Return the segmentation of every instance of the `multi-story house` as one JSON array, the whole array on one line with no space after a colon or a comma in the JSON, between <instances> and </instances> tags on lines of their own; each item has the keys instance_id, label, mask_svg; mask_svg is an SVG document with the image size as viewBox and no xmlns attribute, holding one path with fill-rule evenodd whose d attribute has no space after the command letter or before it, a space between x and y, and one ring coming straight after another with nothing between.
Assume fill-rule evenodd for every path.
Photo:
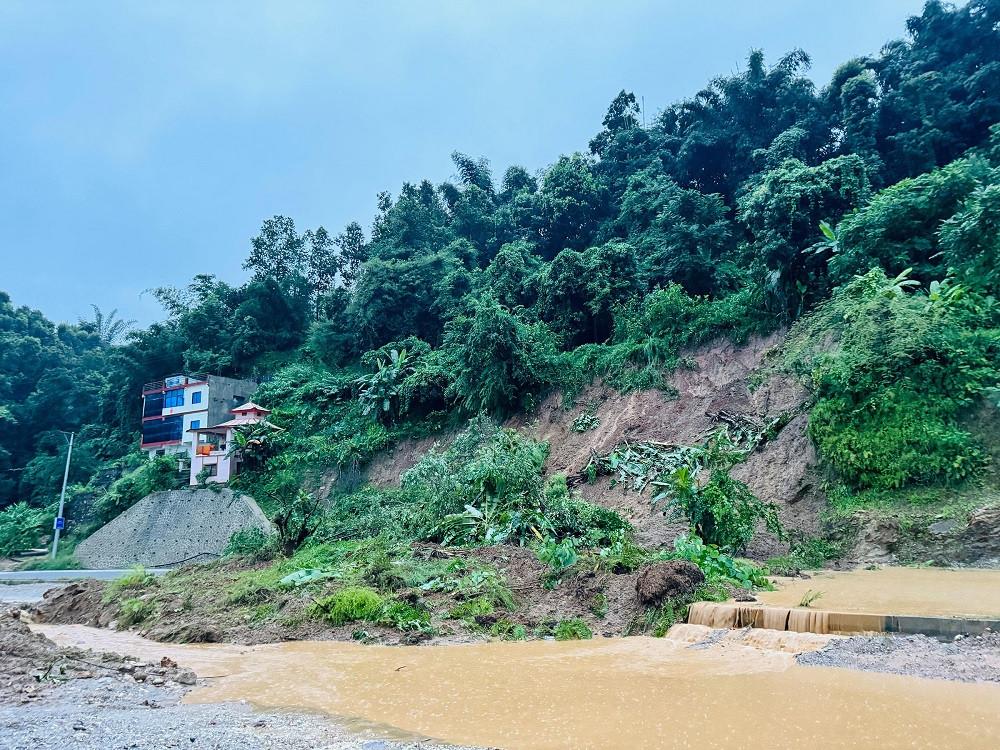
<instances>
[{"instance_id":1,"label":"multi-story house","mask_svg":"<svg viewBox=\"0 0 1000 750\"><path fill-rule=\"evenodd\" d=\"M229 417L231 410L245 403L257 386L256 382L203 374L180 374L143 385L142 435L141 448L151 456L180 454L181 459L190 456L193 441L193 430L221 423Z\"/></svg>"},{"instance_id":2,"label":"multi-story house","mask_svg":"<svg viewBox=\"0 0 1000 750\"><path fill-rule=\"evenodd\" d=\"M190 485L194 486L203 483L225 483L238 473L243 459L242 451L236 449L236 433L241 427L256 426L268 430L281 431L281 429L270 423L267 418L272 412L250 401L229 411L232 417L224 422L206 427L194 428L191 431L194 436L189 471ZM259 438L252 438L256 442Z\"/></svg>"}]
</instances>

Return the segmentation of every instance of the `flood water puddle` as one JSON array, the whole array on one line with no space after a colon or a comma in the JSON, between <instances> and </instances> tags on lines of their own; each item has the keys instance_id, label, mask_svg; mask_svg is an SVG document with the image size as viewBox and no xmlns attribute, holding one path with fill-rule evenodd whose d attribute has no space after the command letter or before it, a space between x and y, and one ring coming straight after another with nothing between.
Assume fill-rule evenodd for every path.
<instances>
[{"instance_id":1,"label":"flood water puddle","mask_svg":"<svg viewBox=\"0 0 1000 750\"><path fill-rule=\"evenodd\" d=\"M757 597L762 604L780 607L797 607L809 591L822 593L811 605L814 609L835 610L840 612L994 619L1000 617L1000 570L887 567L875 570L835 571L809 571L810 579L778 578L775 591L758 592Z\"/></svg>"},{"instance_id":2,"label":"flood water puddle","mask_svg":"<svg viewBox=\"0 0 1000 750\"><path fill-rule=\"evenodd\" d=\"M204 677L215 675L208 685L194 690L184 700L194 703L246 700L259 708L319 711L455 743L528 750L546 748L856 747L967 748L1000 747L1000 686L967 684L795 664L792 652L820 648L831 636L756 633L732 635L706 648L690 648L689 642L705 635L694 626L678 626L670 638L599 639L575 642L484 643L452 646L384 647L338 642L292 642L250 647L221 644L190 646L151 643L134 635L74 626L32 626L58 643L115 651L153 660L167 655Z\"/></svg>"}]
</instances>

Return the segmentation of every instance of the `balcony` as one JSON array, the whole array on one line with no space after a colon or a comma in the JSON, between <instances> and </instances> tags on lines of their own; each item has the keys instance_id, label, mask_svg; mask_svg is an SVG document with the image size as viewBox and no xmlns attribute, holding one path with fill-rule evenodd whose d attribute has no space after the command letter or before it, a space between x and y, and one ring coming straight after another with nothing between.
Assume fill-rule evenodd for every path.
<instances>
[{"instance_id":1,"label":"balcony","mask_svg":"<svg viewBox=\"0 0 1000 750\"><path fill-rule=\"evenodd\" d=\"M192 373L190 374L178 374L161 380L151 381L144 384L142 390L143 394L160 392L168 388L199 384L207 382L208 377L208 373ZM176 379L181 380L177 385L168 385L167 383Z\"/></svg>"}]
</instances>

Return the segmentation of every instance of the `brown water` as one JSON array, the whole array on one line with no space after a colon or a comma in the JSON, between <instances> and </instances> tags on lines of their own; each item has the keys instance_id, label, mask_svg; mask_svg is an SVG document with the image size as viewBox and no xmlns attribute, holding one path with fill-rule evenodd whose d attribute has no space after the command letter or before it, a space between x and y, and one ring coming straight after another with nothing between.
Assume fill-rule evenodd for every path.
<instances>
[{"instance_id":1,"label":"brown water","mask_svg":"<svg viewBox=\"0 0 1000 750\"><path fill-rule=\"evenodd\" d=\"M187 702L206 703L244 699L261 708L316 710L453 742L508 748L622 748L705 747L831 748L848 747L969 748L1000 747L1000 686L951 683L916 678L795 665L792 652L819 648L831 637L791 633L731 633L705 650L688 648L709 630L687 625L674 628L669 638L600 639L578 642L487 643L459 646L377 647L338 642L295 642L252 647L227 645L181 646L150 643L134 636L75 626L34 626L57 642L133 654L147 660L168 656L204 676L217 675L207 686L190 692Z\"/></svg>"},{"instance_id":2,"label":"brown water","mask_svg":"<svg viewBox=\"0 0 1000 750\"><path fill-rule=\"evenodd\" d=\"M841 612L978 618L1000 618L1000 570L964 569L947 569L888 567L876 570L857 570L848 572L826 571L810 572L810 580L778 578L776 591L758 593L760 603L780 607L797 607L807 591L823 593L811 605L812 609L833 610Z\"/></svg>"}]
</instances>

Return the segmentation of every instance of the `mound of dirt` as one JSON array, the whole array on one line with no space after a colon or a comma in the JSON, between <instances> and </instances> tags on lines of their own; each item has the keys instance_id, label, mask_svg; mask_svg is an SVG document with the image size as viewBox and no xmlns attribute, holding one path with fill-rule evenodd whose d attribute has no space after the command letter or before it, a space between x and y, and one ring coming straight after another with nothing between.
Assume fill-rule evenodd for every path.
<instances>
[{"instance_id":1,"label":"mound of dirt","mask_svg":"<svg viewBox=\"0 0 1000 750\"><path fill-rule=\"evenodd\" d=\"M722 412L768 419L800 410L808 399L807 389L796 379L778 374L757 385L751 376L765 368L769 354L784 340L782 331L766 337L754 337L741 346L724 339L682 354L684 363L671 376L667 389L622 393L599 382L582 390L571 409L565 408L562 393L551 393L534 412L514 416L505 424L551 445L545 472L579 476L594 454L604 455L623 442L654 441L682 445L700 444L718 425L715 416ZM733 476L745 482L758 497L777 504L782 521L788 529L815 535L819 528L819 516L826 503L816 471L817 455L806 432L808 415L799 413L773 439L759 447L745 463L733 468ZM619 512L636 527L638 543L653 548L668 546L688 528L651 506L648 496L611 485L610 477L600 477L592 484L583 483L577 487L584 499ZM417 440L405 440L370 463L365 478L375 487L398 486L401 474L436 444L447 445L454 433ZM749 557L763 559L788 552L788 545L762 532L746 552ZM599 420L596 428L580 432L573 428L574 419L586 413Z\"/></svg>"},{"instance_id":2,"label":"mound of dirt","mask_svg":"<svg viewBox=\"0 0 1000 750\"><path fill-rule=\"evenodd\" d=\"M32 632L23 620L19 609L0 611L0 703L29 702L42 696L65 681L109 676L132 682L150 679L155 684L174 684L193 685L196 680L194 673L166 660L161 665L147 664L128 660L118 655L73 649L61 648L40 634Z\"/></svg>"},{"instance_id":3,"label":"mound of dirt","mask_svg":"<svg viewBox=\"0 0 1000 750\"><path fill-rule=\"evenodd\" d=\"M559 620L577 618L585 620L592 631L609 637L628 634L643 609L636 595L636 576L632 574L621 575L589 571L570 575L553 588L546 588L543 583L544 576L551 570L529 549L507 545L474 549L469 555L495 566L505 577L519 604L517 613L501 613L500 616L531 629L542 624L553 624Z\"/></svg>"},{"instance_id":4,"label":"mound of dirt","mask_svg":"<svg viewBox=\"0 0 1000 750\"><path fill-rule=\"evenodd\" d=\"M106 627L113 618L113 613L102 601L105 589L104 582L96 580L85 580L46 591L41 602L34 606L32 613L33 618L38 621L60 624L79 624L95 627Z\"/></svg>"},{"instance_id":5,"label":"mound of dirt","mask_svg":"<svg viewBox=\"0 0 1000 750\"><path fill-rule=\"evenodd\" d=\"M697 565L685 560L669 560L665 562L645 566L639 570L635 586L639 601L646 605L656 605L664 599L682 596L693 592L705 579L705 575Z\"/></svg>"}]
</instances>

